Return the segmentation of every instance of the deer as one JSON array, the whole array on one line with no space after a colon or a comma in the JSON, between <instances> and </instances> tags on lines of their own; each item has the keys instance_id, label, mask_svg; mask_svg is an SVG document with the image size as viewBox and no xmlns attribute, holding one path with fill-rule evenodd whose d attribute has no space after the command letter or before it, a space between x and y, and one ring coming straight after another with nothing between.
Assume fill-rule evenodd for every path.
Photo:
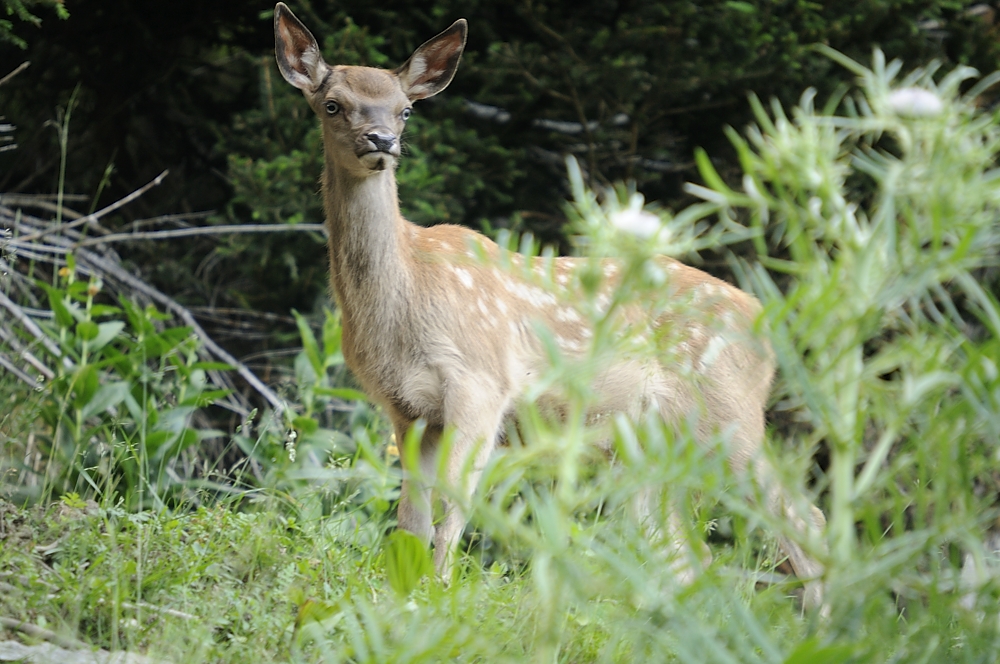
<instances>
[{"instance_id":1,"label":"deer","mask_svg":"<svg viewBox=\"0 0 1000 664\"><path fill-rule=\"evenodd\" d=\"M594 331L571 288L582 257L531 258L502 248L480 233L458 225L417 226L400 213L395 174L401 155L401 136L414 103L442 92L453 80L466 43L467 23L463 18L417 48L405 63L393 70L325 63L314 35L279 1L274 12L276 61L283 79L300 90L321 124L324 162L321 186L327 232L331 290L342 317L342 349L346 364L372 401L380 405L391 422L404 470L397 510L397 526L433 546L436 571L447 580L468 516L462 496L471 499L490 455L502 440L528 390L548 366L538 326L544 326L567 355L581 355ZM782 488L761 449L765 435L765 411L776 364L770 346L751 332L762 307L754 297L720 279L668 257L657 258L674 296L685 303L645 321L642 311L624 312L628 325L654 333L666 324L684 334L675 346L700 375L694 383L668 362L625 356L609 360L593 383L597 402L587 421L620 413L636 419L653 408L666 423L677 424L697 408L699 438L709 440L712 432L729 431L728 463L738 473L754 472L768 510L817 542L826 523L822 512L809 502L806 510ZM789 537L778 535L779 545L804 586L803 606L822 605L824 566ZM670 507L667 532L677 552L693 553L680 534L680 518ZM439 498L443 516L433 522L432 488L436 480L459 491ZM606 289L613 289L621 266L611 258L602 263ZM553 289L525 277L525 271L551 269ZM408 450L402 443L418 421L424 426L417 445ZM641 516L650 512L650 496L640 492L634 509ZM539 397L553 412L559 412L559 393ZM439 460L444 432L452 435L445 459ZM521 272L500 268L506 262L524 268ZM684 567L681 581L689 580L694 572ZM691 308L705 312L705 317L689 315ZM607 305L607 290L597 297Z\"/></svg>"}]
</instances>

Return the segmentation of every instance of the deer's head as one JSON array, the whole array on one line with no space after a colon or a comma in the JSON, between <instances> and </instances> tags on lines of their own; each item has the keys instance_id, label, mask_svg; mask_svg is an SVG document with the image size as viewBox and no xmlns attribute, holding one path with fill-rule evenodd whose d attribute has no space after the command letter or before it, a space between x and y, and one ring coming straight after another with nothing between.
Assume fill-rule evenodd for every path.
<instances>
[{"instance_id":1,"label":"deer's head","mask_svg":"<svg viewBox=\"0 0 1000 664\"><path fill-rule=\"evenodd\" d=\"M420 46L401 67L391 70L354 66L331 66L324 62L315 38L284 4L279 2L275 7L274 22L277 62L282 75L290 83L301 90L322 123L325 148L338 165L361 176L396 167L400 153L400 139L413 102L435 95L450 83L457 69L466 40L467 22L461 18L446 30Z\"/></svg>"}]
</instances>

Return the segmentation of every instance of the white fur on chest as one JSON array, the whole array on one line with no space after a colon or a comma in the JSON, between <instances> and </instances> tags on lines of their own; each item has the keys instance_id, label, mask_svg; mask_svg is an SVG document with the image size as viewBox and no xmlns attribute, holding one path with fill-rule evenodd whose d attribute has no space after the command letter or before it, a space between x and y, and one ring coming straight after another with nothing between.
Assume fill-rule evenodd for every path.
<instances>
[{"instance_id":1,"label":"white fur on chest","mask_svg":"<svg viewBox=\"0 0 1000 664\"><path fill-rule=\"evenodd\" d=\"M402 370L398 375L397 394L402 400L423 417L433 420L441 420L443 416L443 409L445 386L445 381L437 367L419 361L408 357L402 364Z\"/></svg>"}]
</instances>

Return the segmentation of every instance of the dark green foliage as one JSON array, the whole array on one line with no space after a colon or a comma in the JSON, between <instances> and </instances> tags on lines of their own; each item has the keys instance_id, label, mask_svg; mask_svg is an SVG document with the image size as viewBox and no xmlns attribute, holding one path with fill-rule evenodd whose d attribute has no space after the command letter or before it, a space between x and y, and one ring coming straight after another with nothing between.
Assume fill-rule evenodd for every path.
<instances>
[{"instance_id":1,"label":"dark green foliage","mask_svg":"<svg viewBox=\"0 0 1000 664\"><path fill-rule=\"evenodd\" d=\"M15 33L15 28L12 19L27 23L36 27L41 25L42 19L33 13L36 6L51 7L59 18L68 18L69 14L63 3L63 0L3 0L2 5L4 11L1 15L9 18L0 18L0 42L8 42L22 49L27 48L27 43L24 38ZM2 72L0 75L8 73Z\"/></svg>"}]
</instances>

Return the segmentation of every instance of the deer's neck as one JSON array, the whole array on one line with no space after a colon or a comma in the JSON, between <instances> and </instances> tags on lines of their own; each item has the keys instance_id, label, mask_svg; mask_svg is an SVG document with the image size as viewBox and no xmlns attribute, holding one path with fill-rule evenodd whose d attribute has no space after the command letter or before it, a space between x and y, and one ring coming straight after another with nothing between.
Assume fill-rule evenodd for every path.
<instances>
[{"instance_id":1,"label":"deer's neck","mask_svg":"<svg viewBox=\"0 0 1000 664\"><path fill-rule=\"evenodd\" d=\"M360 178L327 159L323 184L329 239L332 284L339 304L345 313L365 317L365 311L375 308L387 313L405 302L411 281L408 250L409 224L402 217L399 211L394 171L390 169Z\"/></svg>"}]
</instances>

